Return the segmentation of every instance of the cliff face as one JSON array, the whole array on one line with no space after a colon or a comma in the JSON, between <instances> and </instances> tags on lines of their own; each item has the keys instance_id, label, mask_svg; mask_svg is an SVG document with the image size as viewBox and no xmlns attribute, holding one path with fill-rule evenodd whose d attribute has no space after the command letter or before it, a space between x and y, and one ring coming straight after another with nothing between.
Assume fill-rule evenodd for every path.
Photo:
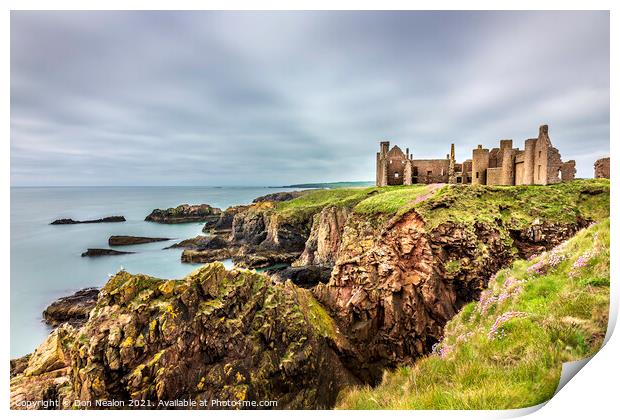
<instances>
[{"instance_id":1,"label":"cliff face","mask_svg":"<svg viewBox=\"0 0 620 420\"><path fill-rule=\"evenodd\" d=\"M349 334L360 353L362 369L366 380L373 382L379 378L382 368L395 362L424 354L441 336L442 327L455 312L454 295L447 282L435 275L433 268L433 254L429 240L424 229L424 223L417 213L412 212L397 220L380 227L370 226L365 220L355 217L350 220L341 251L333 270L329 283L317 285L314 291L319 300L332 310L338 320Z\"/></svg>"},{"instance_id":2,"label":"cliff face","mask_svg":"<svg viewBox=\"0 0 620 420\"><path fill-rule=\"evenodd\" d=\"M179 398L204 399L279 400L278 408L331 407L340 389L356 382L377 383L386 367L395 367L429 353L442 336L445 324L468 302L479 299L491 276L516 258L554 247L591 221L608 216L609 186L578 182L544 187L446 187L421 200L417 197L428 192L406 188L394 188L310 193L286 203L261 202L234 211L229 234L192 242L183 255L211 259L224 254L250 267L265 266L279 261L294 262L293 266L271 277L246 271L227 271L219 264L206 265L181 281L167 281L121 272L106 284L87 323L63 342L64 373L63 392L51 385L50 392L91 401L99 399L144 399L156 402ZM23 383L36 377L22 372L14 378L17 395ZM50 375L45 368L39 375Z\"/></svg>"},{"instance_id":3,"label":"cliff face","mask_svg":"<svg viewBox=\"0 0 620 420\"><path fill-rule=\"evenodd\" d=\"M322 266L333 266L337 259L343 235L343 231L347 220L351 213L351 209L332 206L328 206L321 210L321 212L313 216L312 225L309 236L305 244L303 252L299 258L293 265L297 266L319 265Z\"/></svg>"},{"instance_id":4,"label":"cliff face","mask_svg":"<svg viewBox=\"0 0 620 420\"><path fill-rule=\"evenodd\" d=\"M329 316L307 290L298 288L291 283L273 284L267 276L245 271L226 271L221 264L211 264L201 268L182 281L167 281L121 272L111 279L101 291L99 300L86 325L72 335L61 351L47 352L56 355L43 363L33 356L26 370L17 377L21 382L62 368L63 384L70 378L71 393L64 398L67 402L73 398L94 403L98 400L149 400L157 409L159 402L181 399L202 400L278 400L278 408L331 407L342 386L359 383L342 364L338 356L339 348L346 349L347 343ZM16 385L15 392L28 392ZM51 385L49 393L58 395Z\"/></svg>"}]
</instances>

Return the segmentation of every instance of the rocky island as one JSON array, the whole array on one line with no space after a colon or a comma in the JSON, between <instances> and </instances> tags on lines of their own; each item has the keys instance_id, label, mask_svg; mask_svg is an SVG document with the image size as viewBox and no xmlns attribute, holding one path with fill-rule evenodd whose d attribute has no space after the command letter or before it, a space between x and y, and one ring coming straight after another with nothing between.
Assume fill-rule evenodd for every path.
<instances>
[{"instance_id":1,"label":"rocky island","mask_svg":"<svg viewBox=\"0 0 620 420\"><path fill-rule=\"evenodd\" d=\"M181 280L165 280L120 271L105 284L85 324L78 328L62 323L29 358L12 361L11 407L19 407L20 401L54 397L62 408L71 408L77 398L84 401L141 399L156 403L179 399L278 400L278 408L360 407L372 400L382 405L386 380L401 381L400 376L389 376L385 370L406 369L424 357L436 357L443 364L442 353L460 357L453 349L463 345L463 337L478 337L482 345L493 339L492 324L514 308L515 328L524 317L544 317L517 299L566 288L567 295L557 295L558 302L587 293L602 299L586 300L589 313L604 314L608 298L608 276L589 281L580 256L589 251L593 264L608 258L609 180L578 180L546 186L422 185L316 190L286 201L262 201L219 213L210 234L180 242L183 260L209 262ZM604 335L604 315L594 321L573 321L585 315L563 306L561 316L547 317L540 337L578 332L589 344L554 360L550 370L599 346ZM524 392L518 403L536 403L545 399L557 376L547 373L539 378L548 388ZM237 268L228 272L217 260L227 254L238 266L261 267L285 264L264 274ZM554 286L543 286L557 265L580 281ZM535 340L520 338L521 351L542 352L528 347ZM504 359L498 358L476 368L481 372ZM480 320L483 334L468 319ZM519 334L519 330L502 330L504 335ZM514 400L503 407L515 409ZM482 398L476 408L486 407Z\"/></svg>"},{"instance_id":2,"label":"rocky island","mask_svg":"<svg viewBox=\"0 0 620 420\"><path fill-rule=\"evenodd\" d=\"M49 224L53 225L58 225L77 224L100 223L109 223L124 222L127 220L122 216L108 216L110 217L105 217L98 219L79 221L74 220L69 218L59 219L55 220Z\"/></svg>"},{"instance_id":3,"label":"rocky island","mask_svg":"<svg viewBox=\"0 0 620 420\"><path fill-rule=\"evenodd\" d=\"M215 224L219 219L221 213L221 209L213 207L207 204L193 205L183 204L174 208L162 209L154 209L145 219L145 221L167 224L202 222Z\"/></svg>"},{"instance_id":4,"label":"rocky island","mask_svg":"<svg viewBox=\"0 0 620 420\"><path fill-rule=\"evenodd\" d=\"M113 250L114 249L96 248L89 248L80 255L83 257L91 257L108 256L128 254L133 254L133 252Z\"/></svg>"},{"instance_id":5,"label":"rocky island","mask_svg":"<svg viewBox=\"0 0 620 420\"><path fill-rule=\"evenodd\" d=\"M156 242L168 241L171 238L146 237L137 236L117 235L109 236L108 243L111 246L122 246L142 244Z\"/></svg>"}]
</instances>

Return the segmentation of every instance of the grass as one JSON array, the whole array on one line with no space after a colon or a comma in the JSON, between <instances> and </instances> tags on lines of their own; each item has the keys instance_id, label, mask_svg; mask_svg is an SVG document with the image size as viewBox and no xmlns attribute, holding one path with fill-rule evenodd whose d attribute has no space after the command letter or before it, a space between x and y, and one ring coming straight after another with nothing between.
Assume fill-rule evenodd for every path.
<instances>
[{"instance_id":1,"label":"grass","mask_svg":"<svg viewBox=\"0 0 620 420\"><path fill-rule=\"evenodd\" d=\"M527 226L537 218L563 223L573 223L580 217L591 220L600 220L609 216L609 179L588 179L543 186L484 186L454 185L443 188L431 197L415 205L415 209L424 217L431 228L447 221L456 221L467 224L478 222L494 222L501 221L504 226L515 229L520 229Z\"/></svg>"},{"instance_id":2,"label":"grass","mask_svg":"<svg viewBox=\"0 0 620 420\"><path fill-rule=\"evenodd\" d=\"M429 185L419 185L403 186L383 187L378 191L379 193L365 199L357 204L354 209L355 213L367 215L382 214L394 214L404 208L412 206L417 197L429 191Z\"/></svg>"},{"instance_id":3,"label":"grass","mask_svg":"<svg viewBox=\"0 0 620 420\"><path fill-rule=\"evenodd\" d=\"M424 200L416 201L420 196L430 193L430 187L425 185L322 189L310 192L290 201L275 203L273 210L284 217L301 220L307 220L327 206L350 207L358 214L371 216L380 214L390 216L403 214L413 208L423 216L431 229L446 221L456 221L467 224L478 222L501 222L506 228L520 229L529 225L537 218L562 223L574 223L579 217L590 220L600 220L609 216L609 180L599 179L588 179L543 186L488 186L450 185L442 187Z\"/></svg>"},{"instance_id":4,"label":"grass","mask_svg":"<svg viewBox=\"0 0 620 420\"><path fill-rule=\"evenodd\" d=\"M385 373L382 383L375 388L361 387L345 390L340 394L337 407L345 409L508 409L526 407L544 402L552 397L559 382L562 363L592 356L602 345L607 326L609 305L609 218L579 233L564 244L529 261L518 260L511 267L498 272L479 302L468 303L446 327L444 339L432 354L420 360L413 366L407 366Z\"/></svg>"},{"instance_id":5,"label":"grass","mask_svg":"<svg viewBox=\"0 0 620 420\"><path fill-rule=\"evenodd\" d=\"M329 206L346 207L352 207L359 202L367 198L372 194L376 194L380 189L376 187L369 187L367 188L351 188L323 189L310 192L292 200L277 203L275 207L276 213L286 217L307 218L320 211L325 207Z\"/></svg>"},{"instance_id":6,"label":"grass","mask_svg":"<svg viewBox=\"0 0 620 420\"><path fill-rule=\"evenodd\" d=\"M391 215L405 207L412 206L416 198L430 188L426 185L412 185L410 186L399 186L352 188L323 189L310 192L290 201L276 203L275 212L285 217L307 218L329 206L353 208L356 213L365 215L384 214Z\"/></svg>"}]
</instances>

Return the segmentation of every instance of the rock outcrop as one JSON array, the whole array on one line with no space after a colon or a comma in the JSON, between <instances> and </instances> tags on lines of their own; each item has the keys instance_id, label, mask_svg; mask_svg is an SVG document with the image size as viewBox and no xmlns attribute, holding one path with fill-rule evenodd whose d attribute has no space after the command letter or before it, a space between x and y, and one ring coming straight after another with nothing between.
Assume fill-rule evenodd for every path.
<instances>
[{"instance_id":1,"label":"rock outcrop","mask_svg":"<svg viewBox=\"0 0 620 420\"><path fill-rule=\"evenodd\" d=\"M80 326L87 320L90 312L94 307L96 303L99 289L94 287L80 290L69 296L60 298L55 301L46 308L43 313L43 317L46 323L54 327L66 322L74 326Z\"/></svg>"},{"instance_id":2,"label":"rock outcrop","mask_svg":"<svg viewBox=\"0 0 620 420\"><path fill-rule=\"evenodd\" d=\"M349 218L336 264L333 270L329 283L316 285L314 292L318 299L328 307L361 354L361 360L355 361L359 370L368 382L374 383L379 379L383 368L423 355L441 338L443 324L455 313L455 298L449 283L436 274L433 262L433 251L422 217L412 211L400 218L383 224L357 216Z\"/></svg>"},{"instance_id":3,"label":"rock outcrop","mask_svg":"<svg viewBox=\"0 0 620 420\"><path fill-rule=\"evenodd\" d=\"M193 238L190 238L174 244L166 248L174 248L193 249L197 250L218 249L223 248L229 246L229 242L221 235L199 235Z\"/></svg>"},{"instance_id":4,"label":"rock outcrop","mask_svg":"<svg viewBox=\"0 0 620 420\"><path fill-rule=\"evenodd\" d=\"M142 244L156 242L168 241L171 238L146 237L135 236L117 235L109 236L108 243L111 246L122 246Z\"/></svg>"},{"instance_id":5,"label":"rock outcrop","mask_svg":"<svg viewBox=\"0 0 620 420\"><path fill-rule=\"evenodd\" d=\"M97 248L89 248L80 255L83 257L91 257L108 256L128 254L133 254L134 252L123 251L119 251L111 249Z\"/></svg>"},{"instance_id":6,"label":"rock outcrop","mask_svg":"<svg viewBox=\"0 0 620 420\"><path fill-rule=\"evenodd\" d=\"M406 201L407 206L396 210L377 201L369 208L382 210L364 213L349 202L320 206L283 207L268 201L250 205L233 214L230 233L196 237L179 243L185 262L199 262L230 258L238 265L265 267L278 263L291 265L268 269L271 277L243 270L226 271L221 264L205 265L181 281L167 281L120 272L103 288L86 324L66 340L70 350L70 373L62 373L63 389L49 385L48 371L61 365L47 362L37 375L26 375L36 355L12 363L13 382L34 381L33 389L56 396L73 395L84 401L144 399L156 402L180 399L279 400L279 408L330 408L340 388L358 381L375 385L386 368L393 368L427 354L442 337L444 326L465 303L478 298L492 274L519 257L553 247L599 216L608 217L608 187L577 183L544 188L556 195L547 201L538 197L532 206L532 188L450 187L423 202Z\"/></svg>"},{"instance_id":7,"label":"rock outcrop","mask_svg":"<svg viewBox=\"0 0 620 420\"><path fill-rule=\"evenodd\" d=\"M304 251L294 265L296 266L317 265L330 267L334 265L338 256L344 228L346 221L351 213L351 209L344 207L328 206L314 216L310 234L305 244Z\"/></svg>"},{"instance_id":8,"label":"rock outcrop","mask_svg":"<svg viewBox=\"0 0 620 420\"><path fill-rule=\"evenodd\" d=\"M218 263L204 266L181 281L155 279L147 276L118 272L101 290L98 302L87 323L78 332L65 324L54 332L29 359L28 366L11 380L11 403L15 406L26 398L42 398L46 395L59 400L59 406L65 408L70 396L94 404L99 400L145 400L153 404L152 408L165 408L165 403L180 399L207 402L207 406L196 408L212 408L208 404L213 399L243 401L276 400L279 408L327 408L332 406L340 388L360 382L340 362L339 351L347 351L348 344L331 318L307 290L298 288L290 282L275 284L265 275L247 271L227 271Z\"/></svg>"},{"instance_id":9,"label":"rock outcrop","mask_svg":"<svg viewBox=\"0 0 620 420\"><path fill-rule=\"evenodd\" d=\"M10 382L10 409L52 409L69 408L74 400L71 383L71 351L76 339L76 330L68 324L64 324L52 332L42 344L30 355L26 358L18 359L20 368L15 370Z\"/></svg>"},{"instance_id":10,"label":"rock outcrop","mask_svg":"<svg viewBox=\"0 0 620 420\"><path fill-rule=\"evenodd\" d=\"M210 233L222 235L231 233L233 221L235 215L247 209L249 206L232 206L223 211L220 215L219 219L214 223L206 223L202 230L205 233Z\"/></svg>"},{"instance_id":11,"label":"rock outcrop","mask_svg":"<svg viewBox=\"0 0 620 420\"><path fill-rule=\"evenodd\" d=\"M215 225L220 217L221 209L213 207L207 204L193 205L183 204L174 208L162 209L154 209L144 220L164 224L172 224L198 222L204 222Z\"/></svg>"},{"instance_id":12,"label":"rock outcrop","mask_svg":"<svg viewBox=\"0 0 620 420\"><path fill-rule=\"evenodd\" d=\"M290 264L297 259L304 249L310 230L311 215L306 218L286 218L274 211L273 202L262 202L249 206L240 206L233 210L227 209L223 214L227 214L227 220L217 226L224 227L223 233L215 233L210 236L192 238L179 243L174 246L185 248L181 258L183 262L194 263L205 263L232 258L237 266L251 268L263 268L282 263ZM227 229L231 216L230 230Z\"/></svg>"},{"instance_id":13,"label":"rock outcrop","mask_svg":"<svg viewBox=\"0 0 620 420\"><path fill-rule=\"evenodd\" d=\"M110 216L102 218L90 220L78 221L69 218L61 219L57 219L50 223L52 225L81 224L94 223L106 223L123 222L127 220L122 216Z\"/></svg>"}]
</instances>

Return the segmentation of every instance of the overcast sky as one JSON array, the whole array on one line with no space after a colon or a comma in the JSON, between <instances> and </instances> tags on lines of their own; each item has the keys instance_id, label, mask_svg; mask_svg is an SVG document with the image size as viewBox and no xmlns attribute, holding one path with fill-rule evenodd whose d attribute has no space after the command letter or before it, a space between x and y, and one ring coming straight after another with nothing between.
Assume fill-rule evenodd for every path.
<instances>
[{"instance_id":1,"label":"overcast sky","mask_svg":"<svg viewBox=\"0 0 620 420\"><path fill-rule=\"evenodd\" d=\"M471 149L480 143L493 148L501 138L512 138L521 149L526 138L536 137L539 124L549 123L551 140L565 159L576 159L578 177L592 177L594 159L609 154L609 14L605 12L11 12L11 185L278 185L305 182L375 180L375 155L380 140L387 139L421 158L444 157L454 141L458 162L471 157Z\"/></svg>"}]
</instances>

